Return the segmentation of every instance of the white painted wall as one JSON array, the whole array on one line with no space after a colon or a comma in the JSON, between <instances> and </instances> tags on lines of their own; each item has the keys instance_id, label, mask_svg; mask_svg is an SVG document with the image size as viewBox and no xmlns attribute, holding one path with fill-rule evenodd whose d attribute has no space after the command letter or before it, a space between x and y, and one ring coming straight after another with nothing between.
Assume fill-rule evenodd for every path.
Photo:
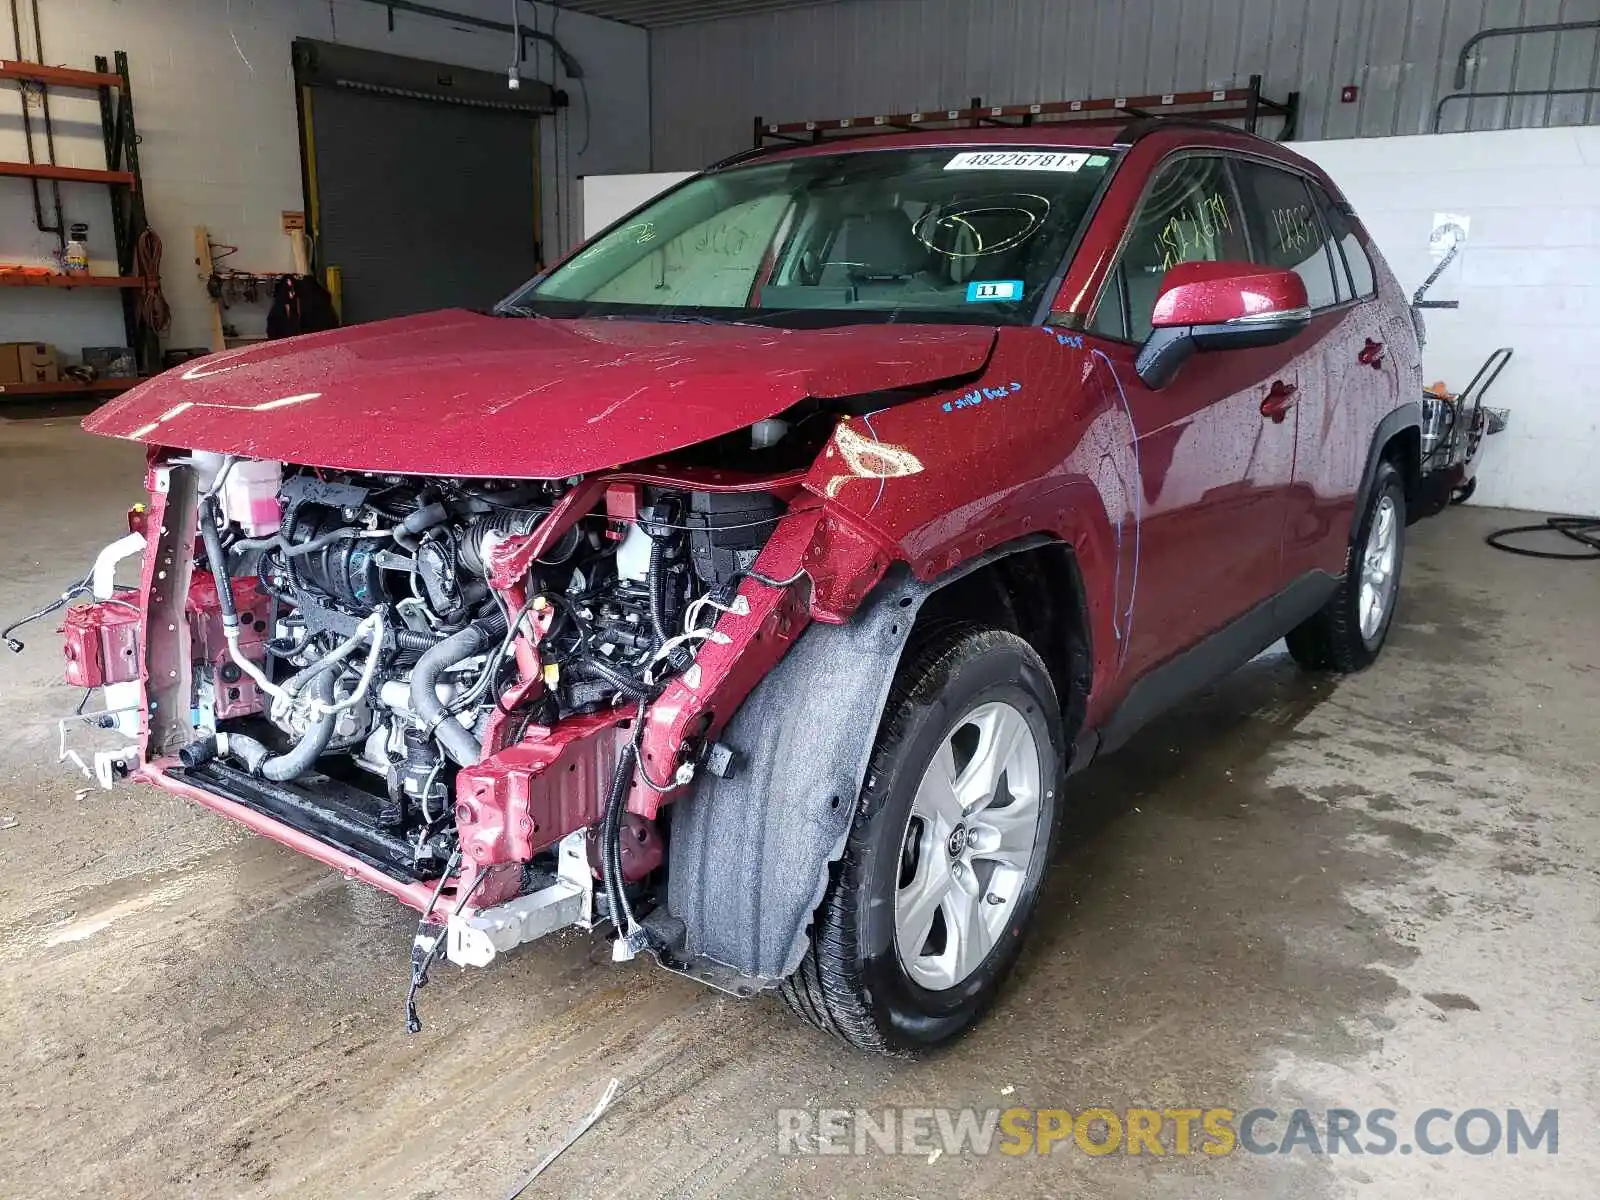
<instances>
[{"instance_id":1,"label":"white painted wall","mask_svg":"<svg viewBox=\"0 0 1600 1200\"><path fill-rule=\"evenodd\" d=\"M642 205L647 201L690 176L691 172L657 172L608 175L590 175L583 178L583 239L588 239Z\"/></svg>"},{"instance_id":2,"label":"white painted wall","mask_svg":"<svg viewBox=\"0 0 1600 1200\"><path fill-rule=\"evenodd\" d=\"M1460 309L1427 311L1428 345L1424 352L1424 378L1463 388L1493 347L1511 345L1516 354L1487 398L1488 405L1511 408L1511 426L1488 442L1473 503L1589 515L1600 515L1600 396L1593 381L1600 376L1600 127L1579 127L1301 143L1294 148L1323 166L1347 194L1409 295L1436 266L1427 249L1435 213L1448 212L1470 217L1469 240L1463 253L1429 293L1430 298L1458 299Z\"/></svg>"},{"instance_id":3,"label":"white painted wall","mask_svg":"<svg viewBox=\"0 0 1600 1200\"><path fill-rule=\"evenodd\" d=\"M271 272L292 265L279 213L303 208L290 44L297 36L503 72L512 61L512 36L396 12L392 34L384 7L352 0L40 0L45 62L89 68L96 54L128 51L149 218L165 244L163 286L175 314L168 345L206 345L210 315L193 263L193 225L207 224L216 240L240 245L234 264ZM551 256L580 238L578 175L645 169L649 164L648 34L630 26L563 11L555 33L583 67L589 96L588 130L578 86L553 72L549 47L531 42L524 77L552 80L572 94L572 107L542 122L545 242ZM0 340L46 339L74 355L80 346L125 342L117 296L0 288ZM104 166L97 101L83 93L52 93L58 162L96 168ZM0 178L0 262L48 262L56 240L35 230L27 182ZM94 271L114 269L106 191L100 185L63 184L67 220L89 221ZM0 159L25 159L15 84L0 84ZM509 22L511 0L434 0L437 6ZM0 57L13 56L5 11L0 8ZM538 28L551 30L552 9L539 4ZM32 31L25 31L25 51L32 58ZM531 22L536 8L523 4L524 20Z\"/></svg>"}]
</instances>

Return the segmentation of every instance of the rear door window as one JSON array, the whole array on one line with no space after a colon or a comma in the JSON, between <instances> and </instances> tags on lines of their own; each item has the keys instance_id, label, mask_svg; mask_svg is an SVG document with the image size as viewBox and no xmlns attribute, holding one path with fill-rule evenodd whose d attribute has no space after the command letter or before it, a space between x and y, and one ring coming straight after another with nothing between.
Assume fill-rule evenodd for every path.
<instances>
[{"instance_id":1,"label":"rear door window","mask_svg":"<svg viewBox=\"0 0 1600 1200\"><path fill-rule=\"evenodd\" d=\"M1339 255L1348 269L1354 297L1358 299L1371 298L1376 290L1374 273L1370 258L1361 242L1350 217L1336 205L1323 188L1313 183L1312 189Z\"/></svg>"},{"instance_id":2,"label":"rear door window","mask_svg":"<svg viewBox=\"0 0 1600 1200\"><path fill-rule=\"evenodd\" d=\"M1251 260L1261 265L1295 271L1305 283L1310 305L1314 310L1333 306L1342 300L1327 235L1305 180L1298 175L1254 161L1238 160L1236 166L1252 243Z\"/></svg>"}]
</instances>

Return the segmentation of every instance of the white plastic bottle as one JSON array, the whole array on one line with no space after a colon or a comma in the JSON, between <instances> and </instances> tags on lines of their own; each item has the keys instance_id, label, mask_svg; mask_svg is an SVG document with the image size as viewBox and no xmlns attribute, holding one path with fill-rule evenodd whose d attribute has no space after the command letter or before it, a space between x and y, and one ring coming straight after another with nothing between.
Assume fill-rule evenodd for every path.
<instances>
[{"instance_id":1,"label":"white plastic bottle","mask_svg":"<svg viewBox=\"0 0 1600 1200\"><path fill-rule=\"evenodd\" d=\"M70 226L69 236L62 253L62 265L65 273L78 275L89 274L89 260L86 240L88 233L88 225L84 223L75 223Z\"/></svg>"}]
</instances>

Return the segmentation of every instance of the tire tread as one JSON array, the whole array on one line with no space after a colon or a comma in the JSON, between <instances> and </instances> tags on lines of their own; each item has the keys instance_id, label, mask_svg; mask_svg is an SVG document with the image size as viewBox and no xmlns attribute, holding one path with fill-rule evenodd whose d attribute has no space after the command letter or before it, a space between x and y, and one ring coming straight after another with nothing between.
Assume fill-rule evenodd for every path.
<instances>
[{"instance_id":1,"label":"tire tread","mask_svg":"<svg viewBox=\"0 0 1600 1200\"><path fill-rule=\"evenodd\" d=\"M1397 557L1395 569L1398 575L1403 565L1405 509L1402 479L1392 463L1383 461L1374 482L1367 510L1363 513L1347 552L1346 564L1335 593L1321 609L1292 630L1285 637L1287 648L1296 662L1305 669L1351 674L1372 664L1384 642L1369 650L1360 632L1358 609L1361 557L1370 525L1381 497L1392 492L1399 506L1397 536L1401 538L1401 557ZM1398 601L1398 583L1393 603Z\"/></svg>"},{"instance_id":2,"label":"tire tread","mask_svg":"<svg viewBox=\"0 0 1600 1200\"><path fill-rule=\"evenodd\" d=\"M884 711L884 722L875 746L843 856L832 866L828 888L816 914L810 941L798 970L780 985L780 994L791 1012L813 1026L861 1050L882 1054L896 1053L863 1000L863 989L856 963L854 937L860 888L856 884L854 867L862 855L870 821L882 799L887 780L884 765L908 730L910 714L943 679L948 666L975 634L1014 640L1014 635L969 622L940 621L918 635L895 678Z\"/></svg>"}]
</instances>

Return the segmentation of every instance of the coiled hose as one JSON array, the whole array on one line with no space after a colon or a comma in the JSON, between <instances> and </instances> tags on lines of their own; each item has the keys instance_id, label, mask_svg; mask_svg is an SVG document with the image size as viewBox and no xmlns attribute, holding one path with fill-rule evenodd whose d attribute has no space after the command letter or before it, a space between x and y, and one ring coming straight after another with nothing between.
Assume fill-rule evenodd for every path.
<instances>
[{"instance_id":1,"label":"coiled hose","mask_svg":"<svg viewBox=\"0 0 1600 1200\"><path fill-rule=\"evenodd\" d=\"M1485 538L1487 544L1495 548L1518 556L1554 560L1592 561L1600 558L1600 519L1558 516L1547 518L1544 524L1512 527L1496 531ZM1515 536L1555 532L1578 544L1585 549L1568 551L1509 544L1507 539Z\"/></svg>"}]
</instances>

